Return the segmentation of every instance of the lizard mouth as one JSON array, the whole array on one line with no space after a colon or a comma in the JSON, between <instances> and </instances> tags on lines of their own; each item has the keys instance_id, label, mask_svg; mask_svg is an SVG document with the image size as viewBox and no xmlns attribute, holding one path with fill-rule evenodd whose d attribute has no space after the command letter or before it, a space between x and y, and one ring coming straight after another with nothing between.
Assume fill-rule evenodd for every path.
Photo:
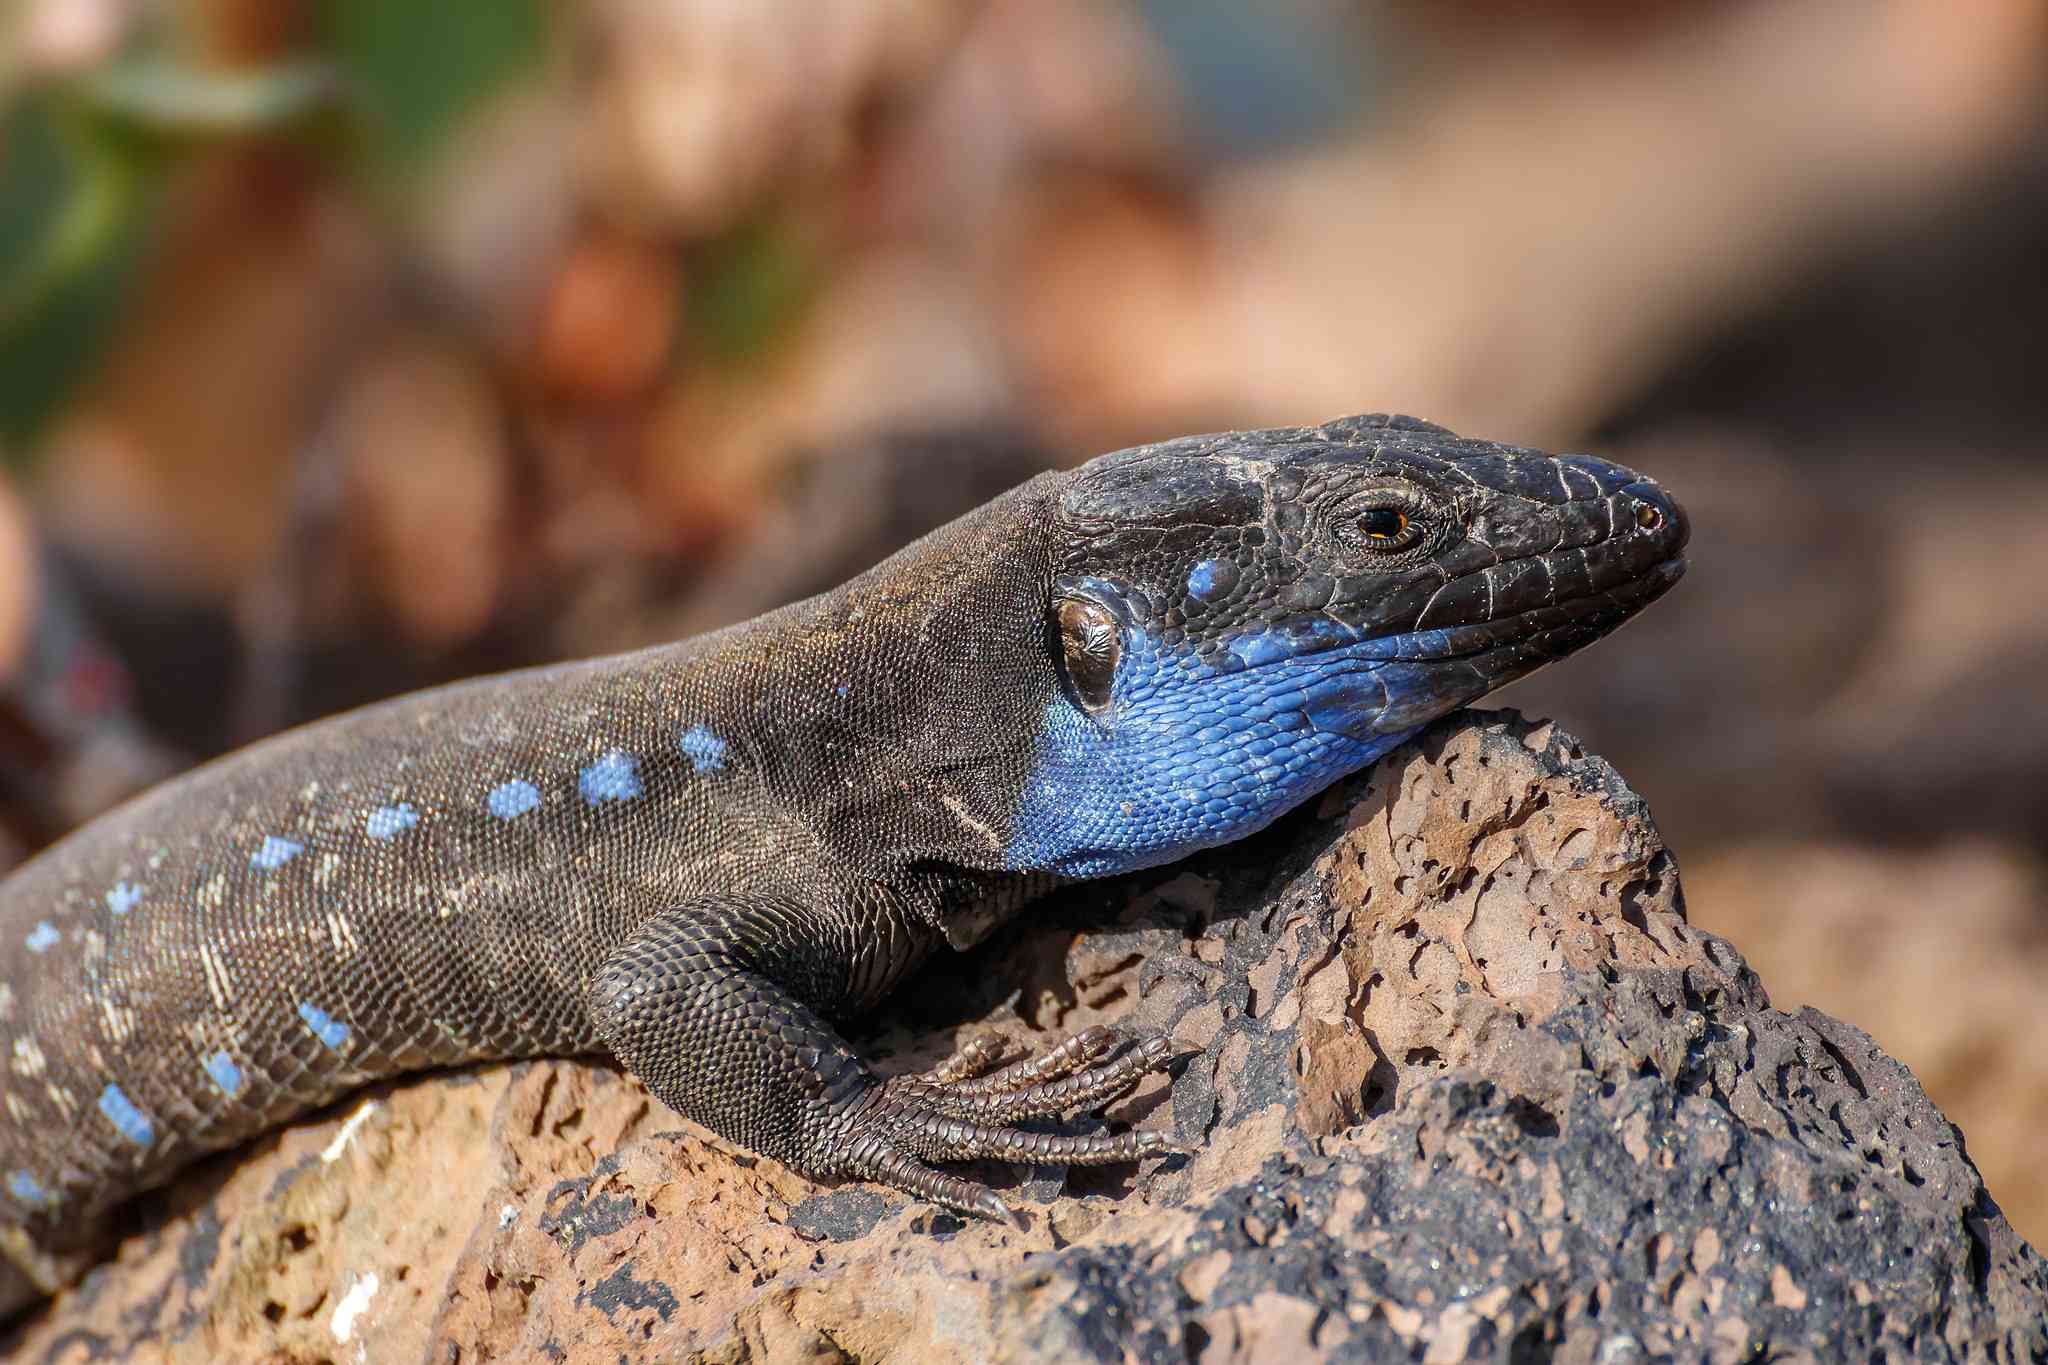
<instances>
[{"instance_id":1,"label":"lizard mouth","mask_svg":"<svg viewBox=\"0 0 2048 1365\"><path fill-rule=\"evenodd\" d=\"M1291 664L1299 677L1282 708L1316 730L1366 740L1405 733L1564 657L1606 635L1670 589L1684 573L1685 561L1676 555L1612 587L1478 623L1362 639L1352 638L1352 629L1323 617L1326 626L1249 637L1261 643L1249 650L1231 646L1241 668L1257 670Z\"/></svg>"},{"instance_id":2,"label":"lizard mouth","mask_svg":"<svg viewBox=\"0 0 2048 1365\"><path fill-rule=\"evenodd\" d=\"M1652 566L1648 571L1607 589L1546 604L1492 620L1463 626L1432 628L1383 638L1378 642L1390 647L1380 656L1391 661L1425 662L1476 659L1499 651L1539 643L1556 636L1578 637L1554 658L1616 627L1664 594L1681 579L1688 563L1682 556L1674 556Z\"/></svg>"},{"instance_id":3,"label":"lizard mouth","mask_svg":"<svg viewBox=\"0 0 2048 1365\"><path fill-rule=\"evenodd\" d=\"M1554 639L1560 647L1552 657L1559 657L1619 625L1668 591L1684 574L1688 562L1675 555L1614 586L1475 623L1368 637L1328 615L1297 619L1280 631L1266 630L1231 641L1227 650L1242 668L1258 668L1340 651L1346 659L1364 663L1440 663L1479 659L1492 654L1529 647Z\"/></svg>"}]
</instances>

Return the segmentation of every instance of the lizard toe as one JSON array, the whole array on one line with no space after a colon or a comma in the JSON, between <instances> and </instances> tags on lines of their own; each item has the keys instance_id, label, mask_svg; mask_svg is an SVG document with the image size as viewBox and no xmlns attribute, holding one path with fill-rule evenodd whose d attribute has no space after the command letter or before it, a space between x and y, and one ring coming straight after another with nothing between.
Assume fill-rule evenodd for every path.
<instances>
[{"instance_id":1,"label":"lizard toe","mask_svg":"<svg viewBox=\"0 0 2048 1365\"><path fill-rule=\"evenodd\" d=\"M1109 1059L1030 1086L987 1097L977 1115L985 1122L1005 1122L1056 1115L1096 1106L1131 1088L1144 1076L1163 1067L1175 1054L1170 1039L1154 1036Z\"/></svg>"},{"instance_id":2,"label":"lizard toe","mask_svg":"<svg viewBox=\"0 0 2048 1365\"><path fill-rule=\"evenodd\" d=\"M1115 1031L1100 1024L1074 1034L1041 1054L1020 1059L992 1072L987 1069L943 1079L938 1076L985 1041L999 1053L1001 1042L994 1039L978 1039L963 1047L954 1057L926 1074L924 1078L949 1087L955 1095L989 1095L1016 1092L1074 1074L1117 1048L1124 1039Z\"/></svg>"},{"instance_id":3,"label":"lizard toe","mask_svg":"<svg viewBox=\"0 0 2048 1365\"><path fill-rule=\"evenodd\" d=\"M1022 1232L1026 1225L1021 1215L985 1185L931 1167L905 1150L871 1138L859 1144L859 1157L848 1165L847 1173L886 1184L909 1194L963 1214L1000 1223Z\"/></svg>"},{"instance_id":4,"label":"lizard toe","mask_svg":"<svg viewBox=\"0 0 2048 1365\"><path fill-rule=\"evenodd\" d=\"M994 1035L980 1035L968 1041L941 1063L918 1075L920 1079L934 1086L955 1086L984 1077L1002 1063L1004 1050L1001 1040Z\"/></svg>"}]
</instances>

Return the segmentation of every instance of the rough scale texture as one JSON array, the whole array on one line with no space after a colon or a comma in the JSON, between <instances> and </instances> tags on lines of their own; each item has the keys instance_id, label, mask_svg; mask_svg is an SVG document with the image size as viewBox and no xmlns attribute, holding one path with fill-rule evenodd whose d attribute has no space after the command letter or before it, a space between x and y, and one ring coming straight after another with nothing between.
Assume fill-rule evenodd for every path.
<instances>
[{"instance_id":1,"label":"rough scale texture","mask_svg":"<svg viewBox=\"0 0 2048 1365\"><path fill-rule=\"evenodd\" d=\"M630 1077L576 1061L458 1073L377 1094L286 1132L249 1163L200 1170L154 1200L155 1225L9 1345L20 1359L715 1361L1922 1360L2025 1361L2048 1352L2048 1266L2004 1224L1947 1124L1908 1074L1855 1029L1821 1015L1776 1013L1732 947L1686 924L1674 865L1635 794L1555 727L1485 713L1442 723L1275 830L1175 869L1066 893L949 972L924 976L865 1046L895 1069L926 1065L985 1030L1034 1044L1099 1021L1168 1030L1194 1054L1111 1111L1150 1129L1177 1125L1206 1139L1190 1163L1139 1174L996 1168L986 1173L1034 1215L1028 1232L959 1219L863 1184L819 1192L774 1163L744 1161L675 1122Z\"/></svg>"},{"instance_id":2,"label":"rough scale texture","mask_svg":"<svg viewBox=\"0 0 2048 1365\"><path fill-rule=\"evenodd\" d=\"M278 737L170 783L61 842L0 886L0 1253L46 1292L90 1262L111 1210L192 1162L384 1076L480 1060L609 1051L670 1107L732 1142L814 1177L861 1176L1000 1220L1014 1215L986 1186L937 1165L980 1157L1123 1165L1179 1146L1163 1133L1056 1134L1032 1121L1098 1104L1165 1063L1174 1046L1161 1034L1084 1033L1031 1062L975 1051L884 1082L839 1033L938 949L971 947L1059 877L1096 877L1157 865L1252 833L1441 715L1602 636L1679 580L1684 514L1653 480L1601 461L1469 441L1415 419L1365 417L1305 428L1187 438L1117 453L1016 488L834 591L716 634L640 653L487 679L403 698Z\"/></svg>"}]
</instances>

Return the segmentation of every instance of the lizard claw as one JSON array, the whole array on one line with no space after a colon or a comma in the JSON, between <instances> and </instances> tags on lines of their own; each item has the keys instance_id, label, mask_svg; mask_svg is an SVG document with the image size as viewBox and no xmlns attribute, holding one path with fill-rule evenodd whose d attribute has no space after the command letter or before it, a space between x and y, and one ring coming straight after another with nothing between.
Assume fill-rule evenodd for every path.
<instances>
[{"instance_id":1,"label":"lizard claw","mask_svg":"<svg viewBox=\"0 0 2048 1365\"><path fill-rule=\"evenodd\" d=\"M1144 1135L1158 1140L1149 1145L1146 1155L1192 1157L1198 1154L1200 1149L1198 1145L1185 1142L1172 1134L1160 1132L1149 1132Z\"/></svg>"},{"instance_id":2,"label":"lizard claw","mask_svg":"<svg viewBox=\"0 0 2048 1365\"><path fill-rule=\"evenodd\" d=\"M896 1077L866 1092L842 1117L841 1126L827 1144L839 1150L827 1157L833 1170L879 1180L955 1210L1023 1229L1021 1218L988 1188L934 1168L928 1162L998 1159L1041 1165L1096 1165L1191 1153L1193 1149L1161 1131L1063 1134L1018 1129L1017 1122L1100 1105L1172 1059L1175 1051L1170 1039L1156 1036L1119 1051L1125 1040L1111 1029L1095 1027L1076 1034L1044 1054L987 1072L993 1049L976 1040L931 1071Z\"/></svg>"},{"instance_id":3,"label":"lizard claw","mask_svg":"<svg viewBox=\"0 0 2048 1365\"><path fill-rule=\"evenodd\" d=\"M1015 1231L1024 1232L1027 1226L1023 1216L990 1190L984 1189L974 1203L972 1212L988 1220L1006 1225Z\"/></svg>"}]
</instances>

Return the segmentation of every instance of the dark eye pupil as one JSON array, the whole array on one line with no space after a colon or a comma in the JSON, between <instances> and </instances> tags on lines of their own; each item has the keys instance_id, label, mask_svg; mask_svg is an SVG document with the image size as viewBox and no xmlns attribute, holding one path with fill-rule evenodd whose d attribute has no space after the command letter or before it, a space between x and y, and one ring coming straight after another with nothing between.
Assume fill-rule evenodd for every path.
<instances>
[{"instance_id":1,"label":"dark eye pupil","mask_svg":"<svg viewBox=\"0 0 2048 1365\"><path fill-rule=\"evenodd\" d=\"M1389 540L1397 538L1407 527L1407 518L1401 511L1391 508L1378 508L1365 511L1359 518L1359 529L1371 540Z\"/></svg>"}]
</instances>

